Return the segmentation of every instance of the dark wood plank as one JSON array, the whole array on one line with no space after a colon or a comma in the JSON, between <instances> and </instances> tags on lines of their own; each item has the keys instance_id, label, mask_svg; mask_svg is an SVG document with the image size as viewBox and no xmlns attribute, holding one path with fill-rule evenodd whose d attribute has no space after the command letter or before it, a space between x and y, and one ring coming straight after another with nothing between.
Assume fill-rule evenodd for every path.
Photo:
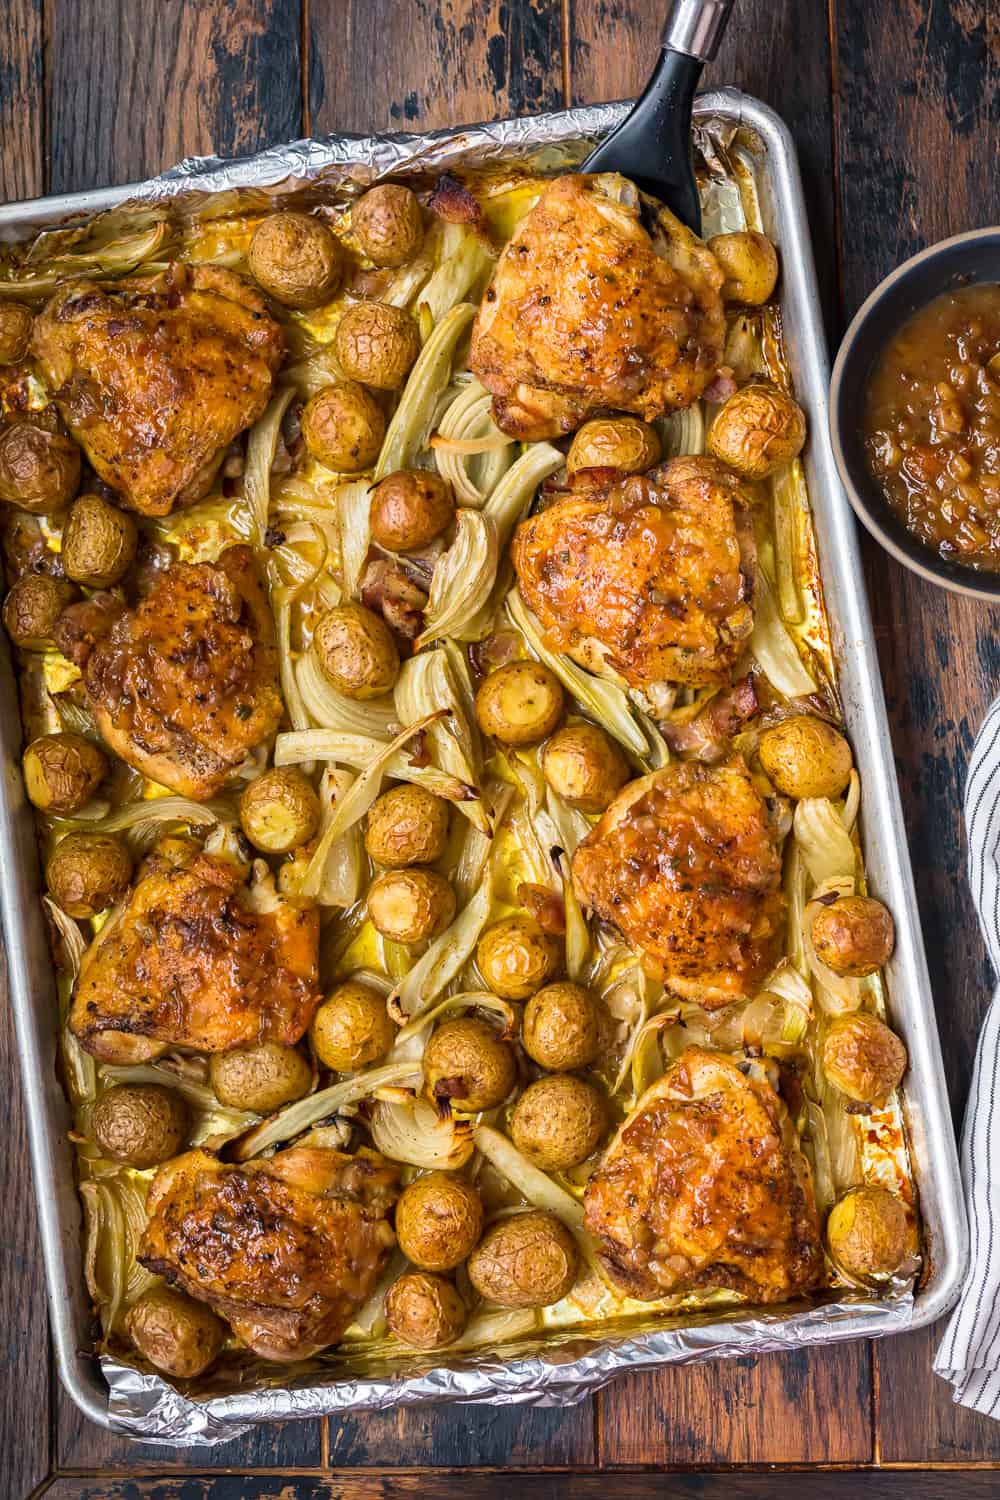
<instances>
[{"instance_id":1,"label":"dark wood plank","mask_svg":"<svg viewBox=\"0 0 1000 1500\"><path fill-rule=\"evenodd\" d=\"M43 138L44 120L42 21L42 0L7 0L3 25L0 29L0 196L7 202L39 195L44 191Z\"/></svg>"},{"instance_id":2,"label":"dark wood plank","mask_svg":"<svg viewBox=\"0 0 1000 1500\"><path fill-rule=\"evenodd\" d=\"M988 8L953 0L872 7L863 0L836 0L833 8L840 101L837 137L839 212L845 319L894 265L927 243L977 225L995 223L1000 213L1000 189L993 166L1000 142L996 105L997 39ZM967 758L976 728L1000 681L997 610L953 597L914 578L870 544L866 549L869 583L920 903L956 1124L961 1120L978 1028L991 990L990 976L965 880L965 848L960 812ZM880 1399L880 1446L883 1459L1000 1459L1000 1426L952 1403L950 1387L932 1375L931 1362L943 1329L936 1328L876 1346Z\"/></svg>"}]
</instances>

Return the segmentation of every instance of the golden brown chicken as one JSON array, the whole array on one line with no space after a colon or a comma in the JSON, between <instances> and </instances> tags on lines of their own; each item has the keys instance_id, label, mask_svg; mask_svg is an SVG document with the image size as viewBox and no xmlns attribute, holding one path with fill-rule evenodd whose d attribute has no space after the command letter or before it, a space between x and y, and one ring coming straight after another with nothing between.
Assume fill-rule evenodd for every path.
<instances>
[{"instance_id":1,"label":"golden brown chicken","mask_svg":"<svg viewBox=\"0 0 1000 1500\"><path fill-rule=\"evenodd\" d=\"M627 785L576 850L572 862L573 885L581 902L618 927L626 940L642 954L645 964L676 995L713 1009L757 992L781 953L785 904L781 889L781 861L777 820L755 787L743 758L736 756L712 767L694 762L675 763Z\"/></svg>"},{"instance_id":2,"label":"golden brown chicken","mask_svg":"<svg viewBox=\"0 0 1000 1500\"><path fill-rule=\"evenodd\" d=\"M723 273L711 252L666 209L641 198L633 183L616 174L560 176L547 187L505 247L475 323L469 366L492 395L495 421L509 435L529 441L568 433L600 407L631 411L648 420L669 410L688 406L701 395L721 361L725 328L721 296Z\"/></svg>"},{"instance_id":3,"label":"golden brown chicken","mask_svg":"<svg viewBox=\"0 0 1000 1500\"><path fill-rule=\"evenodd\" d=\"M752 598L756 566L750 519L737 479L713 459L685 456L642 475L625 478L605 471L583 472L569 494L520 524L511 551L522 597L542 623L551 642L595 672L613 672L647 693L656 707L656 690L662 683L713 684L726 682L753 628Z\"/></svg>"},{"instance_id":4,"label":"golden brown chicken","mask_svg":"<svg viewBox=\"0 0 1000 1500\"><path fill-rule=\"evenodd\" d=\"M585 1223L601 1242L601 1262L611 1284L635 1298L651 1299L703 1289L727 1288L761 1304L784 1301L817 1285L823 1268L818 1219L809 1169L784 1106L757 1063L739 1064L721 1054L689 1047L658 1082L648 1088L610 1145L600 1168L590 1177L585 1194Z\"/></svg>"},{"instance_id":5,"label":"golden brown chicken","mask_svg":"<svg viewBox=\"0 0 1000 1500\"><path fill-rule=\"evenodd\" d=\"M105 1060L120 1062L146 1059L176 1044L214 1053L267 1040L293 1045L303 1036L321 999L318 983L319 914L312 908L279 896L265 864L257 861L248 882L248 867L226 853L205 852L190 838L174 837L162 840L122 905L115 909L83 958L71 1001L70 1028L87 1051Z\"/></svg>"},{"instance_id":6,"label":"golden brown chicken","mask_svg":"<svg viewBox=\"0 0 1000 1500\"><path fill-rule=\"evenodd\" d=\"M373 1152L351 1156L326 1148L301 1146L240 1166L226 1166L203 1150L189 1151L164 1165L153 1180L147 1199L148 1221L139 1252L140 1263L222 1314L242 1341L261 1357L277 1360L305 1358L338 1341L378 1280L396 1238L386 1216L395 1198L397 1168Z\"/></svg>"},{"instance_id":7,"label":"golden brown chicken","mask_svg":"<svg viewBox=\"0 0 1000 1500\"><path fill-rule=\"evenodd\" d=\"M254 748L276 731L283 712L272 617L250 547L240 545L227 548L215 563L173 563L158 575L148 595L131 611L109 594L69 607L56 627L56 644L83 670L83 685L101 735L115 754L156 782L197 800L207 800L228 781Z\"/></svg>"},{"instance_id":8,"label":"golden brown chicken","mask_svg":"<svg viewBox=\"0 0 1000 1500\"><path fill-rule=\"evenodd\" d=\"M32 348L66 424L99 475L135 510L147 515L166 515L174 506L201 498L211 485L228 444L263 413L286 348L283 332L252 283L224 268L175 264L160 275L122 280L112 288L81 280L60 287L34 323Z\"/></svg>"}]
</instances>

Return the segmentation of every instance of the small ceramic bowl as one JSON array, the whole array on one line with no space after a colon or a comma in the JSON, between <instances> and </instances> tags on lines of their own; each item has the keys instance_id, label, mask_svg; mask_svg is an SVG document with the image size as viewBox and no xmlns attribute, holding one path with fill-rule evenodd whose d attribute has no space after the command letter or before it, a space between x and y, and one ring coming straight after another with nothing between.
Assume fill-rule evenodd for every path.
<instances>
[{"instance_id":1,"label":"small ceramic bowl","mask_svg":"<svg viewBox=\"0 0 1000 1500\"><path fill-rule=\"evenodd\" d=\"M862 437L865 395L870 373L885 345L911 314L942 293L973 282L1000 282L1000 227L980 229L944 240L913 256L883 280L862 305L847 330L833 368L829 406L832 447L843 484L856 514L876 539L899 561L922 577L959 593L993 600L1000 599L1000 573L985 572L946 559L912 535L890 508L867 464Z\"/></svg>"}]
</instances>

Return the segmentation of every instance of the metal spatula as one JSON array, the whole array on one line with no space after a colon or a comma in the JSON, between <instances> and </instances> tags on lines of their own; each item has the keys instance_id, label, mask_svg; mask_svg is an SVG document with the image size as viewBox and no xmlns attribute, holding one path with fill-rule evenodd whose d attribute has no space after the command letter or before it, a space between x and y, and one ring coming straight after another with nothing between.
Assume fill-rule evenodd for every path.
<instances>
[{"instance_id":1,"label":"metal spatula","mask_svg":"<svg viewBox=\"0 0 1000 1500\"><path fill-rule=\"evenodd\" d=\"M664 202L681 221L700 235L701 212L691 153L691 117L693 96L705 62L714 59L734 0L674 0L664 31L659 62L645 90L626 119L585 161L582 170L589 172L616 171L631 179L644 191Z\"/></svg>"}]
</instances>

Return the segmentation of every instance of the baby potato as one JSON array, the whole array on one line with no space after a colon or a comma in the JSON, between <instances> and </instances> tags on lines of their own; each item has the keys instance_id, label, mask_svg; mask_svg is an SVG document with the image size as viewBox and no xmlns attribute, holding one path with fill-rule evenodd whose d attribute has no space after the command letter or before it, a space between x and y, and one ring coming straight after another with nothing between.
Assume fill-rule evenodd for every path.
<instances>
[{"instance_id":1,"label":"baby potato","mask_svg":"<svg viewBox=\"0 0 1000 1500\"><path fill-rule=\"evenodd\" d=\"M510 1120L510 1133L515 1145L536 1165L547 1171L565 1170L582 1162L593 1153L608 1124L608 1114L604 1098L593 1085L569 1073L559 1073L538 1080L527 1087L518 1100Z\"/></svg>"},{"instance_id":2,"label":"baby potato","mask_svg":"<svg viewBox=\"0 0 1000 1500\"><path fill-rule=\"evenodd\" d=\"M26 791L29 799L39 810L57 815L69 815L79 810L92 796L107 774L108 764L104 752L82 736L69 730L45 735L33 740L24 752L22 766Z\"/></svg>"},{"instance_id":3,"label":"baby potato","mask_svg":"<svg viewBox=\"0 0 1000 1500\"><path fill-rule=\"evenodd\" d=\"M806 430L804 413L798 403L771 383L757 380L742 387L726 400L717 413L707 435L707 450L743 477L752 480L762 480L800 453L805 442Z\"/></svg>"},{"instance_id":4,"label":"baby potato","mask_svg":"<svg viewBox=\"0 0 1000 1500\"><path fill-rule=\"evenodd\" d=\"M372 806L368 814L365 842L367 852L374 862L393 870L417 864L425 865L437 860L444 851L449 825L449 806L445 800L416 785L401 784L382 794Z\"/></svg>"},{"instance_id":5,"label":"baby potato","mask_svg":"<svg viewBox=\"0 0 1000 1500\"><path fill-rule=\"evenodd\" d=\"M400 1248L410 1261L421 1269L438 1272L450 1270L466 1259L478 1242L483 1229L484 1213L481 1196L466 1179L451 1172L434 1171L416 1179L405 1188L396 1205L395 1227Z\"/></svg>"},{"instance_id":6,"label":"baby potato","mask_svg":"<svg viewBox=\"0 0 1000 1500\"><path fill-rule=\"evenodd\" d=\"M660 440L655 428L635 416L621 416L609 418L596 418L584 423L573 438L566 460L567 471L571 477L581 469L612 467L624 473L641 473L659 462L662 451Z\"/></svg>"},{"instance_id":7,"label":"baby potato","mask_svg":"<svg viewBox=\"0 0 1000 1500\"><path fill-rule=\"evenodd\" d=\"M76 582L91 588L106 588L120 581L135 558L138 538L137 525L132 517L97 494L83 494L75 500L69 512L62 535L62 560L67 576Z\"/></svg>"},{"instance_id":8,"label":"baby potato","mask_svg":"<svg viewBox=\"0 0 1000 1500\"><path fill-rule=\"evenodd\" d=\"M871 975L887 962L894 949L895 931L891 914L881 902L866 896L841 897L821 910L812 923L812 940L817 956L838 975L861 978Z\"/></svg>"},{"instance_id":9,"label":"baby potato","mask_svg":"<svg viewBox=\"0 0 1000 1500\"><path fill-rule=\"evenodd\" d=\"M421 246L424 235L423 219L419 203L411 189L401 184L384 183L376 185L361 196L351 213L351 227L364 254L378 267L396 268L413 258Z\"/></svg>"},{"instance_id":10,"label":"baby potato","mask_svg":"<svg viewBox=\"0 0 1000 1500\"><path fill-rule=\"evenodd\" d=\"M503 998L510 1000L525 1000L535 993L557 969L560 959L560 948L555 938L544 930L535 918L527 914L514 914L486 929L477 945L476 962L487 988Z\"/></svg>"},{"instance_id":11,"label":"baby potato","mask_svg":"<svg viewBox=\"0 0 1000 1500\"><path fill-rule=\"evenodd\" d=\"M455 504L450 485L435 472L423 470L399 470L388 475L373 489L370 508L370 528L373 539L379 546L394 552L408 552L425 547L451 525L455 512Z\"/></svg>"},{"instance_id":12,"label":"baby potato","mask_svg":"<svg viewBox=\"0 0 1000 1500\"><path fill-rule=\"evenodd\" d=\"M715 236L707 241L709 250L714 254L725 276L721 292L725 301L754 305L765 303L773 292L777 280L779 268L777 253L773 244L767 237L757 231L739 231Z\"/></svg>"},{"instance_id":13,"label":"baby potato","mask_svg":"<svg viewBox=\"0 0 1000 1500\"><path fill-rule=\"evenodd\" d=\"M316 834L321 814L319 799L311 784L302 772L292 767L267 770L247 786L240 799L239 808L240 825L249 840L257 849L270 854L288 853L310 840Z\"/></svg>"},{"instance_id":14,"label":"baby potato","mask_svg":"<svg viewBox=\"0 0 1000 1500\"><path fill-rule=\"evenodd\" d=\"M219 1103L230 1108L248 1110L261 1114L270 1114L285 1105L301 1098L308 1092L312 1082L312 1071L307 1061L296 1048L272 1041L264 1042L211 1055L209 1065L209 1081Z\"/></svg>"},{"instance_id":15,"label":"baby potato","mask_svg":"<svg viewBox=\"0 0 1000 1500\"><path fill-rule=\"evenodd\" d=\"M827 1219L826 1236L831 1258L847 1275L861 1281L877 1280L889 1276L899 1268L907 1253L907 1222L904 1208L898 1197L882 1187L865 1185L850 1189L832 1208Z\"/></svg>"},{"instance_id":16,"label":"baby potato","mask_svg":"<svg viewBox=\"0 0 1000 1500\"><path fill-rule=\"evenodd\" d=\"M248 254L248 262L251 274L264 291L284 305L300 309L312 309L331 299L340 285L344 268L344 255L337 238L321 220L307 213L284 211L267 216L253 233Z\"/></svg>"},{"instance_id":17,"label":"baby potato","mask_svg":"<svg viewBox=\"0 0 1000 1500\"><path fill-rule=\"evenodd\" d=\"M81 453L76 443L58 428L55 418L46 410L9 418L0 424L0 499L28 513L39 515L49 514L62 510L75 495L79 486L81 469Z\"/></svg>"},{"instance_id":18,"label":"baby potato","mask_svg":"<svg viewBox=\"0 0 1000 1500\"><path fill-rule=\"evenodd\" d=\"M125 894L132 876L133 862L127 846L122 839L110 833L78 831L70 833L57 844L46 865L46 881L53 899L70 916L76 919L90 918L110 907Z\"/></svg>"},{"instance_id":19,"label":"baby potato","mask_svg":"<svg viewBox=\"0 0 1000 1500\"><path fill-rule=\"evenodd\" d=\"M44 573L26 573L15 582L8 593L3 606L3 624L12 642L21 649L46 650L52 645L55 626L64 610L76 596L76 591L69 582Z\"/></svg>"},{"instance_id":20,"label":"baby potato","mask_svg":"<svg viewBox=\"0 0 1000 1500\"><path fill-rule=\"evenodd\" d=\"M387 939L407 946L416 944L435 936L451 923L455 913L456 905L454 892L446 879L433 870L421 867L385 871L373 881L368 893L368 913L376 929Z\"/></svg>"},{"instance_id":21,"label":"baby potato","mask_svg":"<svg viewBox=\"0 0 1000 1500\"><path fill-rule=\"evenodd\" d=\"M442 1023L436 1028L425 1050L422 1067L427 1091L433 1099L448 1099L456 1109L473 1113L494 1107L506 1099L515 1083L516 1070L513 1050L486 1021L471 1016Z\"/></svg>"},{"instance_id":22,"label":"baby potato","mask_svg":"<svg viewBox=\"0 0 1000 1500\"><path fill-rule=\"evenodd\" d=\"M301 424L302 436L309 453L328 469L345 473L358 473L370 468L378 457L386 431L385 417L375 398L354 380L337 381L314 395L303 409Z\"/></svg>"},{"instance_id":23,"label":"baby potato","mask_svg":"<svg viewBox=\"0 0 1000 1500\"><path fill-rule=\"evenodd\" d=\"M564 695L560 682L549 669L540 663L528 660L511 662L491 673L481 685L475 699L476 718L482 731L506 745L517 746L531 745L545 739L556 727L563 713Z\"/></svg>"},{"instance_id":24,"label":"baby potato","mask_svg":"<svg viewBox=\"0 0 1000 1500\"><path fill-rule=\"evenodd\" d=\"M383 302L361 301L346 310L338 323L335 336L335 348L338 361L348 377L376 389L391 391L401 388L420 351L420 334L414 318L405 310Z\"/></svg>"},{"instance_id":25,"label":"baby potato","mask_svg":"<svg viewBox=\"0 0 1000 1500\"><path fill-rule=\"evenodd\" d=\"M379 697L392 689L398 676L400 663L395 639L382 618L358 603L350 602L335 607L321 618L314 633L314 648L319 665L330 683L347 697L357 700Z\"/></svg>"},{"instance_id":26,"label":"baby potato","mask_svg":"<svg viewBox=\"0 0 1000 1500\"><path fill-rule=\"evenodd\" d=\"M542 764L546 781L559 796L571 806L586 813L603 812L632 775L631 768L623 752L605 731L594 724L584 722L565 726L552 735L542 752Z\"/></svg>"},{"instance_id":27,"label":"baby potato","mask_svg":"<svg viewBox=\"0 0 1000 1500\"><path fill-rule=\"evenodd\" d=\"M179 1379L193 1379L206 1371L222 1349L226 1335L225 1325L209 1307L166 1285L159 1285L144 1293L127 1312L125 1322L126 1333L140 1353L156 1368Z\"/></svg>"},{"instance_id":28,"label":"baby potato","mask_svg":"<svg viewBox=\"0 0 1000 1500\"><path fill-rule=\"evenodd\" d=\"M190 1123L189 1109L183 1097L177 1090L155 1084L122 1084L104 1090L94 1107L91 1117L93 1134L104 1155L136 1169L146 1169L167 1160L181 1151Z\"/></svg>"},{"instance_id":29,"label":"baby potato","mask_svg":"<svg viewBox=\"0 0 1000 1500\"><path fill-rule=\"evenodd\" d=\"M470 1257L467 1268L471 1283L481 1296L503 1306L517 1308L550 1306L568 1295L578 1277L579 1257L572 1234L555 1214L542 1210L530 1210L503 1218L491 1226Z\"/></svg>"},{"instance_id":30,"label":"baby potato","mask_svg":"<svg viewBox=\"0 0 1000 1500\"><path fill-rule=\"evenodd\" d=\"M845 737L825 720L810 714L799 714L782 721L762 733L759 748L759 758L764 771L779 791L793 798L821 797L834 798L845 790L853 764L851 749Z\"/></svg>"},{"instance_id":31,"label":"baby potato","mask_svg":"<svg viewBox=\"0 0 1000 1500\"><path fill-rule=\"evenodd\" d=\"M597 1056L600 1040L600 1014L598 1003L590 992L582 986L567 980L547 985L536 992L526 1005L522 1025L522 1042L529 1057L549 1072L565 1072L590 1065Z\"/></svg>"},{"instance_id":32,"label":"baby potato","mask_svg":"<svg viewBox=\"0 0 1000 1500\"><path fill-rule=\"evenodd\" d=\"M310 1028L310 1037L316 1057L323 1066L336 1072L354 1072L381 1060L389 1051L395 1039L396 1029L388 1013L385 996L375 989L358 981L349 981L340 985L317 1009Z\"/></svg>"},{"instance_id":33,"label":"baby potato","mask_svg":"<svg viewBox=\"0 0 1000 1500\"><path fill-rule=\"evenodd\" d=\"M465 1304L453 1283L444 1277L420 1271L402 1274L389 1288L384 1303L385 1316L390 1331L403 1342L415 1348L426 1350L438 1349L454 1342L465 1329L468 1314Z\"/></svg>"},{"instance_id":34,"label":"baby potato","mask_svg":"<svg viewBox=\"0 0 1000 1500\"><path fill-rule=\"evenodd\" d=\"M6 365L18 363L23 360L28 351L33 323L33 315L31 309L23 304L5 299L0 301L0 364Z\"/></svg>"},{"instance_id":35,"label":"baby potato","mask_svg":"<svg viewBox=\"0 0 1000 1500\"><path fill-rule=\"evenodd\" d=\"M878 1018L863 1010L838 1016L831 1021L823 1041L822 1060L824 1070L829 1081L855 1102L866 1105L882 1104L898 1085L906 1069L908 1060L906 1049L899 1037Z\"/></svg>"}]
</instances>

